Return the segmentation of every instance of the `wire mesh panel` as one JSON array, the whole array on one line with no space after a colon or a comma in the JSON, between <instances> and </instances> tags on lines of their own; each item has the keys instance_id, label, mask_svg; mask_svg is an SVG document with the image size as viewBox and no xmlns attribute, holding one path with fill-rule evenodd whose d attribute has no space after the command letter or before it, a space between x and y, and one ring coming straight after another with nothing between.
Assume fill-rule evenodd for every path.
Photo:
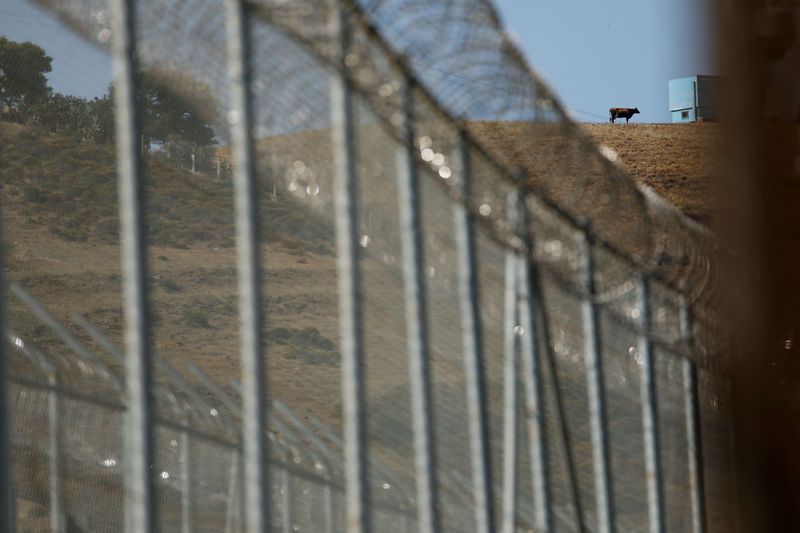
<instances>
[{"instance_id":1,"label":"wire mesh panel","mask_svg":"<svg viewBox=\"0 0 800 533\"><path fill-rule=\"evenodd\" d=\"M55 96L34 113L21 104L0 121L0 135L19 139L4 151L4 239L10 243L5 344L8 349L11 475L18 531L201 531L350 532L683 531L707 518L709 530L726 530L731 481L723 378L707 360L723 359L714 302L713 235L624 174L612 151L594 147L505 35L489 2L346 1L143 1L41 3L87 40L115 49L119 75L101 99L72 101L66 113L87 118L82 130L57 117ZM131 189L116 190L118 166ZM132 440L132 423L147 424Z\"/></svg>"}]
</instances>

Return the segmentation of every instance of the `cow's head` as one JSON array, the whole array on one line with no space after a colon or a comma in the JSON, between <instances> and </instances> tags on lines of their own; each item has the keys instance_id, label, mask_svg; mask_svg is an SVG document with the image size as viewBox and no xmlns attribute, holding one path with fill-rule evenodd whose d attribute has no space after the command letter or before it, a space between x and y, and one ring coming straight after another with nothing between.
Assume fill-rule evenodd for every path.
<instances>
[{"instance_id":1,"label":"cow's head","mask_svg":"<svg viewBox=\"0 0 800 533\"><path fill-rule=\"evenodd\" d=\"M638 106L637 108L634 108L630 111L632 111L632 114L638 114L641 112L638 110Z\"/></svg>"}]
</instances>

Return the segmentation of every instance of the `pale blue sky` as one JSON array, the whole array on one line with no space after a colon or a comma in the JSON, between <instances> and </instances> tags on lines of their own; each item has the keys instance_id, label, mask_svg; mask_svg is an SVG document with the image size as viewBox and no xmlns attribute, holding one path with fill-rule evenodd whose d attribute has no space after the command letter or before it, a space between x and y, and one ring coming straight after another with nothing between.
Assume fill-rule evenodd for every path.
<instances>
[{"instance_id":1,"label":"pale blue sky","mask_svg":"<svg viewBox=\"0 0 800 533\"><path fill-rule=\"evenodd\" d=\"M31 41L42 47L48 55L53 58L53 70L48 76L50 86L57 92L87 97L101 96L106 93L112 76L110 58L108 54L101 48L76 37L54 17L34 4L25 0L0 0L0 35L17 42Z\"/></svg>"},{"instance_id":2,"label":"pale blue sky","mask_svg":"<svg viewBox=\"0 0 800 533\"><path fill-rule=\"evenodd\" d=\"M640 122L669 122L667 84L669 79L697 74L716 74L710 54L711 36L709 16L702 8L708 0L496 0L496 6L504 22L527 56L530 62L550 84L562 101L579 121L607 121L608 107L638 107L642 113L632 120ZM50 85L58 92L90 97L104 95L111 77L109 56L98 47L74 38L50 15L25 0L2 0L0 11L0 34L16 42L29 40L42 46L53 59L53 71L49 76Z\"/></svg>"},{"instance_id":3,"label":"pale blue sky","mask_svg":"<svg viewBox=\"0 0 800 533\"><path fill-rule=\"evenodd\" d=\"M505 25L524 51L530 63L549 83L561 100L580 121L607 121L609 107L638 107L641 113L632 120L639 122L669 122L667 83L669 79L701 74L717 74L712 58L713 38L710 15L706 8L710 0L495 0L496 5Z\"/></svg>"}]
</instances>

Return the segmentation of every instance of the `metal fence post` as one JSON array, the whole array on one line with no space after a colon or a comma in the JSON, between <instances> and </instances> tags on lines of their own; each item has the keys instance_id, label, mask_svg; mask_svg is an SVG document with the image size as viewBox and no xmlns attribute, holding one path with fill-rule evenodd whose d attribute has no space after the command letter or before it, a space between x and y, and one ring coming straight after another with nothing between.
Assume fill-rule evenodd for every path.
<instances>
[{"instance_id":1,"label":"metal fence post","mask_svg":"<svg viewBox=\"0 0 800 533\"><path fill-rule=\"evenodd\" d=\"M663 501L660 456L657 399L652 348L652 343L648 337L651 324L650 286L647 274L641 273L638 276L637 306L641 319L641 330L638 337L638 350L641 358L640 387L642 413L643 437L648 505L649 529L651 533L660 533L664 531Z\"/></svg>"},{"instance_id":2,"label":"metal fence post","mask_svg":"<svg viewBox=\"0 0 800 533\"><path fill-rule=\"evenodd\" d=\"M469 148L466 138L466 133L462 131L459 146L461 198L454 203L454 221L458 263L458 291L460 306L462 341L465 369L467 404L475 520L478 533L490 533L495 530L492 480L488 446L488 420L485 396L485 377L483 369L483 361L476 261L474 229L466 205L470 197L470 171Z\"/></svg>"},{"instance_id":3,"label":"metal fence post","mask_svg":"<svg viewBox=\"0 0 800 533\"><path fill-rule=\"evenodd\" d=\"M550 490L548 475L548 454L543 391L541 338L547 339L546 325L539 326L536 319L536 312L544 313L541 290L538 284L538 275L534 276L532 271L535 267L530 264L527 256L533 245L528 214L523 197L519 197L515 208L519 210L519 226L526 241L525 246L526 255L518 254L517 259L518 304L519 324L522 329L520 339L523 367L522 376L525 392L526 415L531 469L531 483L533 494L535 528L545 533L552 530L552 518ZM554 394L560 394L557 388L557 380L553 380ZM565 448L569 446L565 439ZM549 348L545 342L545 350Z\"/></svg>"},{"instance_id":4,"label":"metal fence post","mask_svg":"<svg viewBox=\"0 0 800 533\"><path fill-rule=\"evenodd\" d=\"M50 369L47 380L51 388L48 394L48 448L50 464L50 472L49 495L51 526L53 532L60 533L64 531L64 524L61 506L61 489L60 476L61 472L60 457L60 402L57 375L54 368Z\"/></svg>"},{"instance_id":5,"label":"metal fence post","mask_svg":"<svg viewBox=\"0 0 800 533\"><path fill-rule=\"evenodd\" d=\"M503 431L503 503L501 527L502 533L514 533L515 529L517 489L516 464L517 460L517 366L518 332L520 327L518 319L517 290L518 263L516 250L508 245L505 254L505 285L503 331L504 347L504 373L503 382L504 398ZM517 229L518 215L517 211L518 193L515 189L508 196L509 225L513 232Z\"/></svg>"},{"instance_id":6,"label":"metal fence post","mask_svg":"<svg viewBox=\"0 0 800 533\"><path fill-rule=\"evenodd\" d=\"M691 359L687 357L682 360L682 373L683 377L685 420L686 424L689 482L692 516L692 533L705 533L706 527L704 492L704 482L701 441L697 379L695 365ZM686 297L682 296L680 302L680 327L682 336L687 345L691 348L694 342L691 313Z\"/></svg>"},{"instance_id":7,"label":"metal fence post","mask_svg":"<svg viewBox=\"0 0 800 533\"><path fill-rule=\"evenodd\" d=\"M194 530L192 517L193 513L194 497L191 458L191 435L184 428L181 432L180 450L181 484L182 533L190 533ZM187 419L183 424L188 426L189 423Z\"/></svg>"},{"instance_id":8,"label":"metal fence post","mask_svg":"<svg viewBox=\"0 0 800 533\"><path fill-rule=\"evenodd\" d=\"M233 450L233 454L229 474L229 484L228 497L226 503L226 523L224 531L227 533L236 533L241 531L242 504L243 500L241 496L242 492L242 477L241 473L242 465L242 453L238 448Z\"/></svg>"},{"instance_id":9,"label":"metal fence post","mask_svg":"<svg viewBox=\"0 0 800 533\"><path fill-rule=\"evenodd\" d=\"M13 492L11 488L11 466L9 449L11 432L10 431L9 394L7 366L7 332L5 308L5 300L6 288L3 238L2 209L0 209L0 289L3 293L0 297L0 521L0 528L6 528L10 532L16 531L16 515L13 511Z\"/></svg>"},{"instance_id":10,"label":"metal fence post","mask_svg":"<svg viewBox=\"0 0 800 533\"><path fill-rule=\"evenodd\" d=\"M231 108L227 115L233 143L234 183L236 214L237 255L242 376L242 429L245 523L248 532L265 532L269 530L270 488L268 472L268 440L266 432L266 414L267 410L262 331L259 227L257 206L258 191L256 186L252 138L253 118L252 101L250 94L251 71L248 58L249 30L242 0L227 0L226 8L228 72L231 88Z\"/></svg>"},{"instance_id":11,"label":"metal fence post","mask_svg":"<svg viewBox=\"0 0 800 533\"><path fill-rule=\"evenodd\" d=\"M140 154L141 146L136 104L136 81L134 9L132 0L115 0L111 2L112 14L112 54L115 79L115 93L117 144L123 284L127 356L126 360L127 408L125 449L124 454L126 476L125 528L130 533L152 532L156 529L154 476L151 466L155 463L151 388L152 372L149 332L147 313L146 263L143 228L143 190Z\"/></svg>"},{"instance_id":12,"label":"metal fence post","mask_svg":"<svg viewBox=\"0 0 800 533\"><path fill-rule=\"evenodd\" d=\"M402 92L405 126L405 145L398 150L397 159L399 215L402 256L409 365L410 389L413 431L419 531L423 533L433 533L439 530L439 521L437 499L437 472L433 446L433 431L425 291L422 273L424 263L419 208L417 161L414 152L413 103L413 81L406 76L403 83Z\"/></svg>"},{"instance_id":13,"label":"metal fence post","mask_svg":"<svg viewBox=\"0 0 800 533\"><path fill-rule=\"evenodd\" d=\"M601 345L598 321L598 311L595 301L594 260L592 250L592 241L588 228L582 230L580 246L580 268L581 286L584 292L581 303L581 312L583 327L583 336L592 448L597 520L598 533L614 533L614 519L607 431L601 352Z\"/></svg>"},{"instance_id":14,"label":"metal fence post","mask_svg":"<svg viewBox=\"0 0 800 533\"><path fill-rule=\"evenodd\" d=\"M292 527L291 517L292 513L291 475L287 467L281 467L281 480L282 486L280 494L281 494L281 521L283 533L292 533Z\"/></svg>"},{"instance_id":15,"label":"metal fence post","mask_svg":"<svg viewBox=\"0 0 800 533\"><path fill-rule=\"evenodd\" d=\"M369 500L364 407L364 396L362 322L360 308L360 271L358 259L356 220L358 207L356 157L356 107L352 89L346 75L353 52L348 17L351 4L346 1L337 3L332 18L333 33L338 40L337 61L338 70L331 79L331 116L333 143L335 214L341 348L342 391L347 531L351 533L368 533L370 529L370 504Z\"/></svg>"}]
</instances>

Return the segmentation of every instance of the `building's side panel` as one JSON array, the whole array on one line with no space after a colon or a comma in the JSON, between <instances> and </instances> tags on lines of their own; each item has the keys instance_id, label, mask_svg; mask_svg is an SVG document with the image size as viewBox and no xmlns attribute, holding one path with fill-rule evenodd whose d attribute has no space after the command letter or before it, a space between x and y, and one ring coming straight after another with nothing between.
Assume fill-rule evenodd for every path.
<instances>
[{"instance_id":1,"label":"building's side panel","mask_svg":"<svg viewBox=\"0 0 800 533\"><path fill-rule=\"evenodd\" d=\"M694 107L694 85L698 78L693 76L684 78L674 79L669 81L669 109L672 111Z\"/></svg>"},{"instance_id":2,"label":"building's side panel","mask_svg":"<svg viewBox=\"0 0 800 533\"><path fill-rule=\"evenodd\" d=\"M719 116L720 86L721 85L720 78L716 76L698 76L697 84L698 106L698 116L706 120L718 120Z\"/></svg>"},{"instance_id":3,"label":"building's side panel","mask_svg":"<svg viewBox=\"0 0 800 533\"><path fill-rule=\"evenodd\" d=\"M695 94L697 81L697 77L693 76L684 78L674 79L669 81L669 107L672 117L672 123L692 122L696 120L695 107Z\"/></svg>"}]
</instances>

